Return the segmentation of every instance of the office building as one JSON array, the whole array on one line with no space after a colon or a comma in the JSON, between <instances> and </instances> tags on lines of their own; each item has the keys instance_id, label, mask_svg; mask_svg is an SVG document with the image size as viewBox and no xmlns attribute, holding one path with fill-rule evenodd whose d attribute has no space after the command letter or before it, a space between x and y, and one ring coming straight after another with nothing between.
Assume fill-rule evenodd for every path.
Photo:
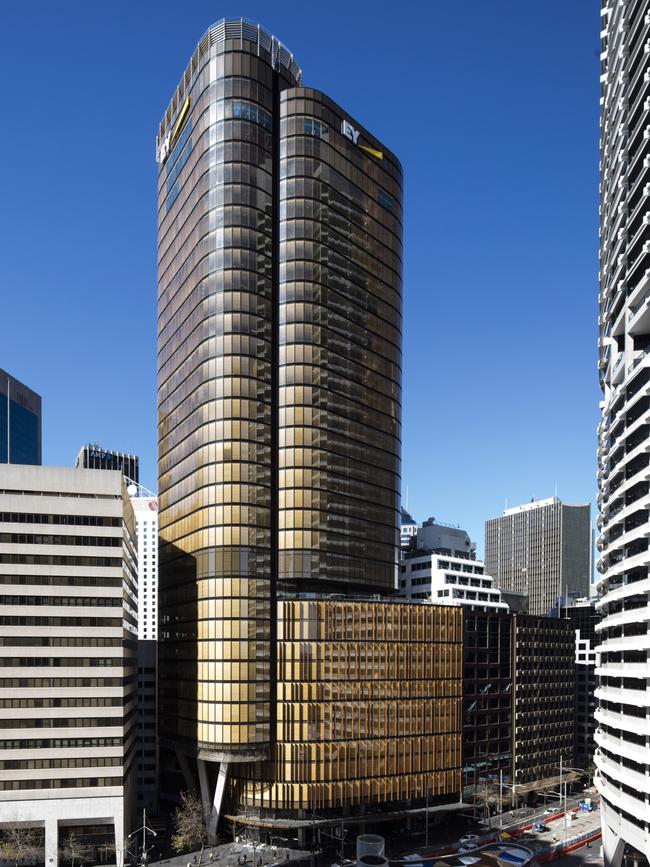
<instances>
[{"instance_id":1,"label":"office building","mask_svg":"<svg viewBox=\"0 0 650 867\"><path fill-rule=\"evenodd\" d=\"M477 611L508 611L508 607L501 597L501 591L495 585L492 577L486 573L483 562L435 552L425 553L415 550L406 553L400 563L399 584L399 595L414 600L426 600L443 605L459 605Z\"/></svg>"},{"instance_id":2,"label":"office building","mask_svg":"<svg viewBox=\"0 0 650 867\"><path fill-rule=\"evenodd\" d=\"M439 521L430 516L417 529L413 546L416 550L437 551L442 554L468 559L475 559L476 553L476 545L471 540L467 531L458 526Z\"/></svg>"},{"instance_id":3,"label":"office building","mask_svg":"<svg viewBox=\"0 0 650 867\"><path fill-rule=\"evenodd\" d=\"M502 601L507 605L511 613L528 613L528 596L524 593L505 590L500 588Z\"/></svg>"},{"instance_id":4,"label":"office building","mask_svg":"<svg viewBox=\"0 0 650 867\"><path fill-rule=\"evenodd\" d=\"M596 783L600 794L604 853L607 867L620 865L627 846L650 858L650 744L647 718L650 710L648 641L649 537L650 402L647 385L650 381L649 234L647 215L650 197L650 143L646 113L650 94L647 46L650 3L609 0L601 5L601 61L599 373L603 394L598 449L599 604L602 621L597 625L596 672L599 679L596 742Z\"/></svg>"},{"instance_id":5,"label":"office building","mask_svg":"<svg viewBox=\"0 0 650 867\"><path fill-rule=\"evenodd\" d=\"M485 527L485 558L486 568L501 589L526 594L528 598L528 610L531 614L546 615L563 598L570 596L582 597L589 596L591 567L590 538L590 505L566 505L559 498L553 497L506 509L502 516L487 520Z\"/></svg>"},{"instance_id":6,"label":"office building","mask_svg":"<svg viewBox=\"0 0 650 867\"><path fill-rule=\"evenodd\" d=\"M149 816L158 810L157 725L157 623L158 563L158 499L152 492L139 485L129 484L127 491L130 497L135 519L138 555L138 588L139 594L137 660L138 688L137 693L137 793L136 806L139 813L145 807Z\"/></svg>"},{"instance_id":7,"label":"office building","mask_svg":"<svg viewBox=\"0 0 650 867\"><path fill-rule=\"evenodd\" d=\"M0 824L20 822L45 829L45 863L50 867L58 864L58 845L64 845L66 835L110 834L121 858L133 802L136 695L137 582L134 515L121 473L65 468L6 466L0 468L0 695Z\"/></svg>"},{"instance_id":8,"label":"office building","mask_svg":"<svg viewBox=\"0 0 650 867\"><path fill-rule=\"evenodd\" d=\"M137 548L137 575L139 602L138 607L136 749L137 768L135 809L140 813L144 807L151 815L158 810L157 736L157 646L158 538L158 501L156 496L137 482L139 471L139 456L104 449L96 444L83 446L77 457L76 468L89 466L99 470L119 471L124 475L134 514Z\"/></svg>"},{"instance_id":9,"label":"office building","mask_svg":"<svg viewBox=\"0 0 650 867\"><path fill-rule=\"evenodd\" d=\"M158 499L152 492L138 485L129 485L127 489L135 515L138 553L138 576L139 598L138 638L142 640L157 640L158 553Z\"/></svg>"},{"instance_id":10,"label":"office building","mask_svg":"<svg viewBox=\"0 0 650 867\"><path fill-rule=\"evenodd\" d=\"M400 515L400 546L402 551L409 550L413 540L417 535L418 525L411 515L406 509L402 507Z\"/></svg>"},{"instance_id":11,"label":"office building","mask_svg":"<svg viewBox=\"0 0 650 867\"><path fill-rule=\"evenodd\" d=\"M510 783L512 774L513 664L512 644L513 618L505 611L478 611L464 606L463 611L463 782L469 797L482 798L486 784L492 788L497 781ZM497 791L492 793L507 803L507 793Z\"/></svg>"},{"instance_id":12,"label":"office building","mask_svg":"<svg viewBox=\"0 0 650 867\"><path fill-rule=\"evenodd\" d=\"M137 485L139 481L139 458L135 455L106 449L95 443L84 445L80 450L76 459L76 468L112 470L119 470L130 481Z\"/></svg>"},{"instance_id":13,"label":"office building","mask_svg":"<svg viewBox=\"0 0 650 867\"><path fill-rule=\"evenodd\" d=\"M575 675L575 632L569 620L527 615L514 615L512 621L512 672L513 680L512 751L513 758L512 779L517 795L520 799L548 787L549 781L557 787L560 777L560 763L572 768L574 761ZM564 782L576 779L575 772L564 774Z\"/></svg>"},{"instance_id":14,"label":"office building","mask_svg":"<svg viewBox=\"0 0 650 867\"><path fill-rule=\"evenodd\" d=\"M0 464L20 464L37 465L41 464L41 400L40 396L6 372L0 368Z\"/></svg>"},{"instance_id":15,"label":"office building","mask_svg":"<svg viewBox=\"0 0 650 867\"><path fill-rule=\"evenodd\" d=\"M595 605L596 599L584 599L578 601L572 606L562 611L562 615L570 621L575 633L576 691L575 700L576 704L575 715L575 762L582 767L589 767L593 759L594 747L596 693L596 675L595 671L596 659L596 626L600 618Z\"/></svg>"},{"instance_id":16,"label":"office building","mask_svg":"<svg viewBox=\"0 0 650 867\"><path fill-rule=\"evenodd\" d=\"M409 807L414 818L423 813L427 800L433 810L442 811L460 807L462 748L462 610L396 601L288 600L279 602L276 702L277 738L271 762L237 763L230 779L231 797L243 808L227 817L243 826L254 813L263 824L270 818L275 831L304 846L308 836L339 827L341 814L350 828L380 822L391 817L404 821ZM383 804L384 816L376 811Z\"/></svg>"},{"instance_id":17,"label":"office building","mask_svg":"<svg viewBox=\"0 0 650 867\"><path fill-rule=\"evenodd\" d=\"M277 605L295 594L393 592L396 585L399 515L401 312L401 168L396 158L351 115L321 92L306 87L292 53L259 27L240 20L212 25L197 46L158 130L159 495L160 521L159 723L161 743L180 765L197 767L208 799L218 807L227 778L249 780L256 762L277 762Z\"/></svg>"}]
</instances>

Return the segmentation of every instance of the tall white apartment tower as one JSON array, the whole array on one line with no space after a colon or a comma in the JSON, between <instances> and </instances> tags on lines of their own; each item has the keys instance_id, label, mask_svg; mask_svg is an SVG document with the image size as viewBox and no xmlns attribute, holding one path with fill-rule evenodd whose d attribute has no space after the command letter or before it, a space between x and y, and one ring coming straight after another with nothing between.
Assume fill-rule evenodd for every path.
<instances>
[{"instance_id":1,"label":"tall white apartment tower","mask_svg":"<svg viewBox=\"0 0 650 867\"><path fill-rule=\"evenodd\" d=\"M603 843L606 865L619 865L628 846L650 856L650 636L647 629L650 618L650 354L650 89L650 0L608 0L601 5L601 90L599 372L603 396L599 438L599 603L602 619L597 626L596 673L598 677L595 743L596 783L601 795Z\"/></svg>"}]
</instances>

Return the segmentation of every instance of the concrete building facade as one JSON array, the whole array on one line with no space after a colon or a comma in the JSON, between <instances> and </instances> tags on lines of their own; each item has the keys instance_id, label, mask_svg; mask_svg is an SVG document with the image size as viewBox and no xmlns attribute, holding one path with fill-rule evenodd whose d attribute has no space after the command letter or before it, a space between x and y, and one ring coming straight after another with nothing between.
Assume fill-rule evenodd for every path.
<instances>
[{"instance_id":1,"label":"concrete building facade","mask_svg":"<svg viewBox=\"0 0 650 867\"><path fill-rule=\"evenodd\" d=\"M601 798L603 841L606 865L619 865L628 846L650 858L650 640L648 636L650 575L649 521L650 513L649 463L650 459L650 305L650 228L647 220L650 197L650 139L648 135L648 110L650 95L647 48L649 35L650 7L648 0L603 0L601 7L600 242L599 343L599 376L603 394L598 448L599 607L603 620L597 625L596 672L599 677L596 742L596 782Z\"/></svg>"},{"instance_id":2,"label":"concrete building facade","mask_svg":"<svg viewBox=\"0 0 650 867\"><path fill-rule=\"evenodd\" d=\"M458 605L478 611L508 611L508 607L501 597L501 592L490 575L486 574L483 562L436 552L427 553L416 551L412 551L405 554L400 563L399 584L399 594L409 599L418 600L426 600L443 605Z\"/></svg>"},{"instance_id":3,"label":"concrete building facade","mask_svg":"<svg viewBox=\"0 0 650 867\"><path fill-rule=\"evenodd\" d=\"M122 863L134 792L136 692L137 574L134 515L121 473L116 472L5 465L0 470L0 828L18 822L45 828L45 861L48 867L57 867L59 842L74 829L83 834L84 828L101 826L115 841L118 863Z\"/></svg>"},{"instance_id":4,"label":"concrete building facade","mask_svg":"<svg viewBox=\"0 0 650 867\"><path fill-rule=\"evenodd\" d=\"M502 516L487 520L485 526L485 563L488 571L502 589L526 594L528 598L528 610L530 614L545 615L565 596L584 597L590 595L591 544L590 505L566 505L557 496L506 509Z\"/></svg>"}]
</instances>

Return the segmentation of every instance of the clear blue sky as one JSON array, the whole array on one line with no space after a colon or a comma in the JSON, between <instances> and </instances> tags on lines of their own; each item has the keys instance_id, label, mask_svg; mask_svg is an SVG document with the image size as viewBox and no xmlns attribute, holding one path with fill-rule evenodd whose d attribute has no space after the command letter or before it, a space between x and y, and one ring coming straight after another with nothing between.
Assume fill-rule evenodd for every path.
<instances>
[{"instance_id":1,"label":"clear blue sky","mask_svg":"<svg viewBox=\"0 0 650 867\"><path fill-rule=\"evenodd\" d=\"M397 153L405 169L403 490L417 519L430 515L467 526L482 551L483 521L511 504L558 493L569 502L593 500L599 391L596 378L597 266L598 0L556 0L542 5L516 0L430 0L426 2L238 2L41 2L3 4L0 14L0 64L3 84L1 154L0 261L0 364L43 395L45 464L71 465L81 443L92 441L141 454L143 484L156 487L155 374L155 128L197 42L209 24L222 17L246 17L260 22L294 52L307 85L326 91Z\"/></svg>"}]
</instances>

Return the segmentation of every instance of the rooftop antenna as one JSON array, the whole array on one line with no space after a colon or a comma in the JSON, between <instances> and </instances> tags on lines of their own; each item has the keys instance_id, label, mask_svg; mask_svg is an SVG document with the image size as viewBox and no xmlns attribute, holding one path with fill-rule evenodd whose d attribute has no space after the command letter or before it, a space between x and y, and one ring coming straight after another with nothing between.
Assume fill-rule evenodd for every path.
<instances>
[{"instance_id":1,"label":"rooftop antenna","mask_svg":"<svg viewBox=\"0 0 650 867\"><path fill-rule=\"evenodd\" d=\"M558 485L556 480L555 485L555 491L554 495L556 499L558 495Z\"/></svg>"}]
</instances>

